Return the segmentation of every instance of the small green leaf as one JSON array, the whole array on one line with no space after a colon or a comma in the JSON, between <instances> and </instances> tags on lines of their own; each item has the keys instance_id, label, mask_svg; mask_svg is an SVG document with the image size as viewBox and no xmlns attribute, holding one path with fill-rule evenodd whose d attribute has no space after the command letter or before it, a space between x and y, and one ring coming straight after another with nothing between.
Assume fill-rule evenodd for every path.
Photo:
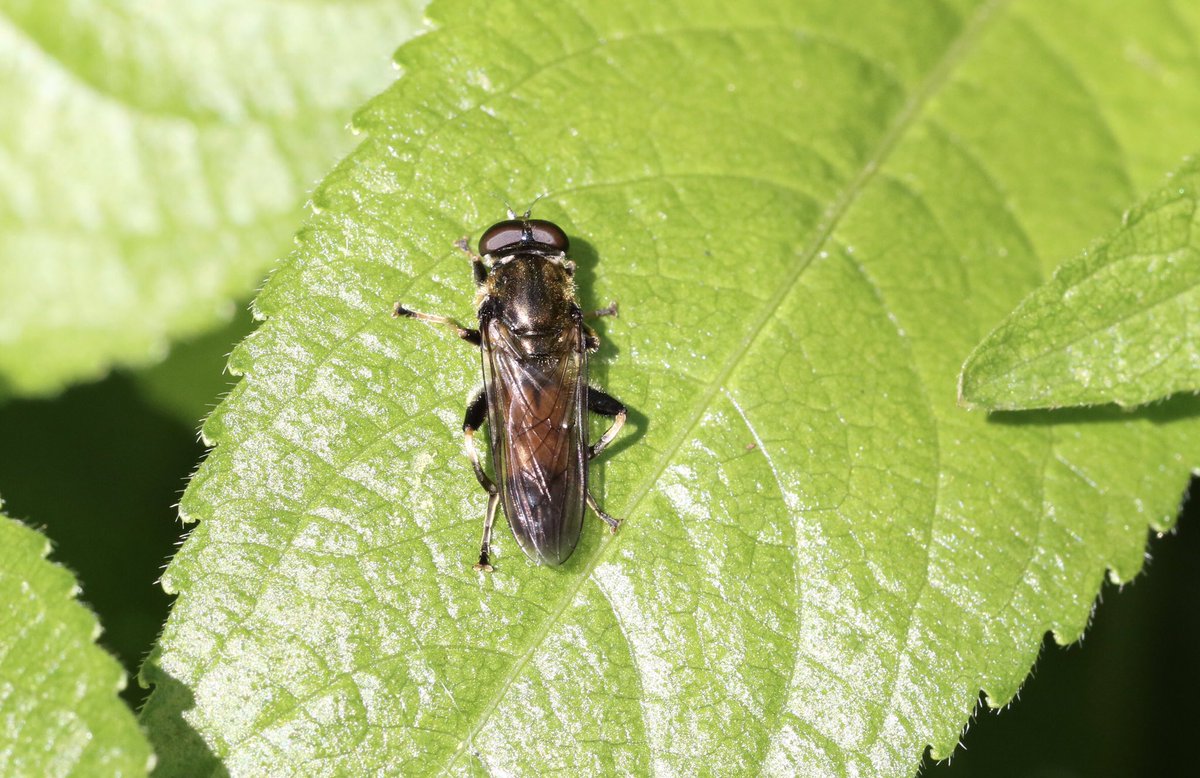
<instances>
[{"instance_id":1,"label":"small green leaf","mask_svg":"<svg viewBox=\"0 0 1200 778\"><path fill-rule=\"evenodd\" d=\"M127 679L117 661L94 643L101 632L95 616L75 599L79 589L71 572L45 560L51 544L42 534L0 514L0 775L22 776L103 775L107 776L145 775L154 763L150 748L133 715L118 696Z\"/></svg>"},{"instance_id":2,"label":"small green leaf","mask_svg":"<svg viewBox=\"0 0 1200 778\"><path fill-rule=\"evenodd\" d=\"M1197 200L1200 195L1200 162L1191 160L1172 176L1167 185L1128 213L1119 231L1062 265L1049 282L1033 291L972 353L963 367L959 394L963 402L996 410L1009 410L1112 403L1132 407L1179 392L1200 390L1200 324L1195 320L1200 308L1200 236Z\"/></svg>"},{"instance_id":3,"label":"small green leaf","mask_svg":"<svg viewBox=\"0 0 1200 778\"><path fill-rule=\"evenodd\" d=\"M101 376L112 364L141 365L161 358L173 339L203 332L231 319L235 301L251 295L269 267L288 251L300 207L315 179L351 146L345 127L352 109L394 76L387 59L397 44L418 30L423 0L335 4L225 0L217 2L135 4L118 10L103 1L0 0L0 253L0 390L24 394L54 392L69 382Z\"/></svg>"},{"instance_id":4,"label":"small green leaf","mask_svg":"<svg viewBox=\"0 0 1200 778\"><path fill-rule=\"evenodd\" d=\"M955 403L961 357L1066 253L1094 234L1192 144L1200 112L1200 63L1186 29L1200 29L1200 4L1066 2L875 3L853 0L655 3L441 0L430 9L438 28L400 50L406 76L357 115L365 141L313 194L318 211L255 305L268 320L235 351L231 365L246 376L204 426L215 448L183 498L182 517L199 522L163 578L178 599L145 676L159 685L142 715L168 771L200 763L238 775L313 773L907 775L917 768L926 744L950 754L982 688L996 705L1015 695L1049 629L1063 642L1081 635L1104 573L1125 581L1140 569L1147 529L1170 527L1191 467L1200 462L1200 402L1187 398L1134 414L1095 411L996 423ZM447 332L389 318L393 301L470 320L471 268L451 244L540 195L536 214L562 224L571 237L585 307L620 300L621 319L604 321L592 379L634 409L629 430L592 470L597 497L625 526L611 538L590 519L578 551L561 569L530 566L501 531L494 575L472 571L485 502L459 446L464 402L480 378L478 356Z\"/></svg>"}]
</instances>

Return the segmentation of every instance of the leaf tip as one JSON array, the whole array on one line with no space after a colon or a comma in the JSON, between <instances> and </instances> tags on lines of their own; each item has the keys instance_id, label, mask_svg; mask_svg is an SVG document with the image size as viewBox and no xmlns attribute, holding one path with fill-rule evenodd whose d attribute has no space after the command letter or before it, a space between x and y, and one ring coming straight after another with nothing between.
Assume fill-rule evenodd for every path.
<instances>
[{"instance_id":1,"label":"leaf tip","mask_svg":"<svg viewBox=\"0 0 1200 778\"><path fill-rule=\"evenodd\" d=\"M956 391L956 402L959 407L966 410L976 410L982 407L979 402L975 390L974 372L973 353L964 363L958 375Z\"/></svg>"}]
</instances>

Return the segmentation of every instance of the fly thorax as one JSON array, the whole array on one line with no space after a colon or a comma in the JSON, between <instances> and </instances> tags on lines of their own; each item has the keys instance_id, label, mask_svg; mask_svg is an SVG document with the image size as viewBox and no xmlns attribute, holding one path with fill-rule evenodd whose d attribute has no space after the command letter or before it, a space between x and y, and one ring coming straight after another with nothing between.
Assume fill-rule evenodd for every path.
<instances>
[{"instance_id":1,"label":"fly thorax","mask_svg":"<svg viewBox=\"0 0 1200 778\"><path fill-rule=\"evenodd\" d=\"M549 258L532 254L518 254L495 263L489 279L489 296L495 300L509 329L518 334L559 332L570 324L573 308L574 283L560 257Z\"/></svg>"}]
</instances>

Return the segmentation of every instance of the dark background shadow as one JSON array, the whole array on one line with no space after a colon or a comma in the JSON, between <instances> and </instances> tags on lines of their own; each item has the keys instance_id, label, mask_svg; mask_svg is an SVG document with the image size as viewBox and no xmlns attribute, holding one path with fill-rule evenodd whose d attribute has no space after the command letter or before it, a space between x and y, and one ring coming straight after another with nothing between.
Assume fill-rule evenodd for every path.
<instances>
[{"instance_id":1,"label":"dark background shadow","mask_svg":"<svg viewBox=\"0 0 1200 778\"><path fill-rule=\"evenodd\" d=\"M182 531L174 507L203 450L193 430L144 402L129 379L118 375L96 384L73 388L55 400L15 401L0 407L0 491L7 514L44 530L55 546L50 558L70 568L80 580L83 600L96 611L105 630L99 642L118 657L131 676L123 696L136 705L144 694L132 677L158 634L170 601L156 582Z\"/></svg>"},{"instance_id":2,"label":"dark background shadow","mask_svg":"<svg viewBox=\"0 0 1200 778\"><path fill-rule=\"evenodd\" d=\"M116 373L101 382L72 388L55 398L0 402L0 493L6 514L45 531L55 546L50 558L70 568L80 580L83 601L96 611L105 630L98 642L118 657L131 678L122 695L136 709L148 694L134 679L167 616L170 599L156 582L184 533L175 506L204 452L197 435L200 419L209 413L234 380L223 371L229 351L255 326L244 306L227 326L176 346L164 363L134 374Z\"/></svg>"}]
</instances>

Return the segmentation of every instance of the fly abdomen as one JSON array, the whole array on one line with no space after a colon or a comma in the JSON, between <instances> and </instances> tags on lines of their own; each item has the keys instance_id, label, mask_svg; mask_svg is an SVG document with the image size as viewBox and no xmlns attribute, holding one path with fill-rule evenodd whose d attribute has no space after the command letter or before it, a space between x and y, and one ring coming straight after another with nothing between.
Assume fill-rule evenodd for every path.
<instances>
[{"instance_id":1,"label":"fly abdomen","mask_svg":"<svg viewBox=\"0 0 1200 778\"><path fill-rule=\"evenodd\" d=\"M583 422L586 405L586 384L582 379L587 353L581 348L582 331L576 323L555 334L516 335L502 319L492 319L483 325L484 371L493 437L493 461L501 492L501 500L516 540L530 557L544 564L561 564L574 549L582 524L586 494L587 430Z\"/></svg>"}]
</instances>

